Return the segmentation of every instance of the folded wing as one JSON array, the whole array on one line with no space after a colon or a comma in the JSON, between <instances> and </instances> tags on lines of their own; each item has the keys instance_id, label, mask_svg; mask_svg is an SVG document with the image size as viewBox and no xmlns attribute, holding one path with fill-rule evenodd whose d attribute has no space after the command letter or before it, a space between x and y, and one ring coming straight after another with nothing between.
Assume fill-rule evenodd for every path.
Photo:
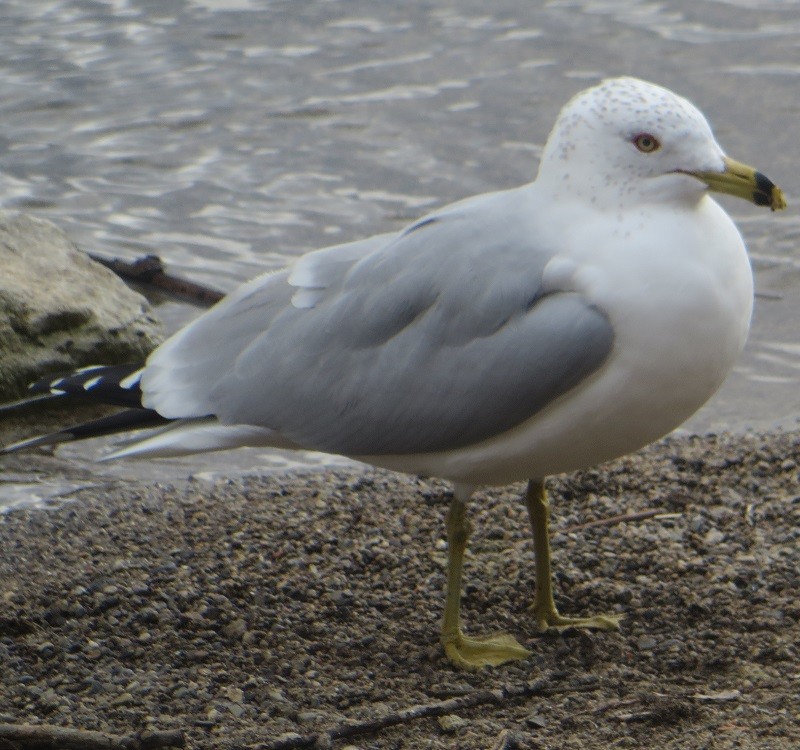
<instances>
[{"instance_id":1,"label":"folded wing","mask_svg":"<svg viewBox=\"0 0 800 750\"><path fill-rule=\"evenodd\" d=\"M309 254L290 269L246 284L161 347L151 357L141 379L144 405L171 419L214 417L222 424L258 426L302 447L350 455L404 454L448 450L484 440L517 426L600 368L611 350L614 335L607 317L576 291L542 290L542 270L554 253L531 242L535 217L530 216L524 189L479 197L427 217L399 235L386 235Z\"/></svg>"}]
</instances>

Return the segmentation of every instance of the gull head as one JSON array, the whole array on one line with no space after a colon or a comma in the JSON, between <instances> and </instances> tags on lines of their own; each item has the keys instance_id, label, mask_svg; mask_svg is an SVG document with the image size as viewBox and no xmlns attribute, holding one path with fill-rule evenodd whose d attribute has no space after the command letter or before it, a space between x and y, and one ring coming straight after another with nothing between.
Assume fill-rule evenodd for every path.
<instances>
[{"instance_id":1,"label":"gull head","mask_svg":"<svg viewBox=\"0 0 800 750\"><path fill-rule=\"evenodd\" d=\"M552 194L593 204L599 208L618 209L654 201L687 204L697 203L708 190L735 195L776 210L786 206L782 191L762 173L728 157L717 142L704 115L689 101L660 86L630 77L607 80L576 95L562 110L544 148L537 183Z\"/></svg>"}]
</instances>

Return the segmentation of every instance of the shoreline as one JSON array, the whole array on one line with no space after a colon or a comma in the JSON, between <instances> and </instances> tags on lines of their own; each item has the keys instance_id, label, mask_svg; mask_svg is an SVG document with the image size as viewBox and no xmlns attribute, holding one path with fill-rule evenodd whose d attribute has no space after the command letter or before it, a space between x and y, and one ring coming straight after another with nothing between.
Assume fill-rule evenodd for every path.
<instances>
[{"instance_id":1,"label":"shoreline","mask_svg":"<svg viewBox=\"0 0 800 750\"><path fill-rule=\"evenodd\" d=\"M800 608L796 598L800 551L800 439L790 432L773 434L671 437L623 460L549 481L554 517L553 550L557 600L564 614L610 611L626 615L620 632L539 636L526 612L533 584L532 551L519 485L481 492L469 508L475 528L465 574L465 628L472 633L509 629L535 652L529 660L476 674L455 672L442 656L437 634L443 602L447 485L377 470L320 472L175 484L113 481L75 492L73 500L45 513L25 508L0 515L0 723L42 723L123 734L144 730L184 730L190 746L231 748L273 741L287 733L314 734L351 721L536 679L564 689L544 699L532 696L454 713L457 720L418 719L347 741L359 748L491 747L506 729L526 747L595 748L622 741L624 747L786 748L800 739L796 704ZM6 471L64 472L67 462L43 453L3 462ZM602 519L636 512L645 516L609 526ZM91 481L88 469L73 467L73 476Z\"/></svg>"}]
</instances>

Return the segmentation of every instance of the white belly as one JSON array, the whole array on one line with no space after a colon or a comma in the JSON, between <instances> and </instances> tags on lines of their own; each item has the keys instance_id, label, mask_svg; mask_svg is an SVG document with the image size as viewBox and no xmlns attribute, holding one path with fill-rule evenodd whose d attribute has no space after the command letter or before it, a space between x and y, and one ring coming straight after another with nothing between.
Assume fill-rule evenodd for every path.
<instances>
[{"instance_id":1,"label":"white belly","mask_svg":"<svg viewBox=\"0 0 800 750\"><path fill-rule=\"evenodd\" d=\"M687 221L677 226L674 213L655 236L670 239L668 246L646 247L622 236L611 261L596 254L595 248L572 248L569 259L576 267L570 283L608 315L615 332L614 348L603 366L580 385L513 430L475 445L447 452L409 456L367 457L369 463L408 472L427 474L469 484L500 484L583 468L629 453L670 432L704 404L721 384L745 343L752 309L752 274L741 237L729 218L713 200L704 197L696 211L687 212ZM642 218L652 224L660 221L658 214Z\"/></svg>"}]
</instances>

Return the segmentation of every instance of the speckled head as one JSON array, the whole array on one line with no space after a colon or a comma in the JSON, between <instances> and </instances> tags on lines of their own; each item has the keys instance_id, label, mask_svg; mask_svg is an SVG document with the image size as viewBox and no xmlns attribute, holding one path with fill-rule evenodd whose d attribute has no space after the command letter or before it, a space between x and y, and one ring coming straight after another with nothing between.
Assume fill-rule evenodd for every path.
<instances>
[{"instance_id":1,"label":"speckled head","mask_svg":"<svg viewBox=\"0 0 800 750\"><path fill-rule=\"evenodd\" d=\"M683 184L688 197L696 200L707 187L696 181L673 179L679 174L723 169L724 152L715 140L708 122L701 112L687 100L660 86L630 77L607 80L576 95L563 108L545 146L538 178L554 189L588 199L595 203L604 203L603 194L614 203L627 202L642 193L649 195L654 186L650 181L669 174L672 184Z\"/></svg>"}]
</instances>

